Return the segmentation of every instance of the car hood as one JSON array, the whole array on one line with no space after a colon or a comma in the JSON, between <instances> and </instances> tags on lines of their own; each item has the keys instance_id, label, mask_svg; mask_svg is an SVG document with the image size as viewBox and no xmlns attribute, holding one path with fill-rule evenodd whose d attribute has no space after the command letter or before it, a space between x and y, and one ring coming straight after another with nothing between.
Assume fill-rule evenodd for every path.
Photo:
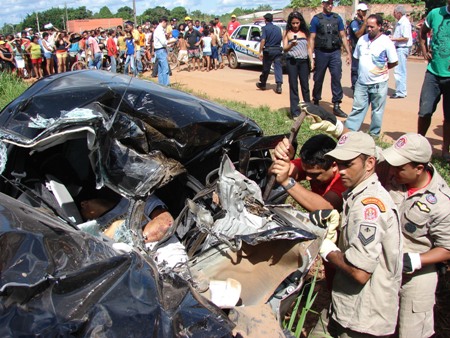
<instances>
[{"instance_id":1,"label":"car hood","mask_svg":"<svg viewBox=\"0 0 450 338\"><path fill-rule=\"evenodd\" d=\"M66 113L80 108L91 107L95 104L103 108L106 120L111 124L117 124L123 115L135 121L138 126L142 128L143 134L127 141L141 151L161 150L165 155L185 164L202 155L201 152L212 147L219 147L235 139L248 135L262 135L262 131L254 121L236 112L203 99L147 81L102 71L85 71L70 72L47 77L37 82L4 109L0 114L0 125L4 129L31 140L45 137L49 124L39 124L40 120L58 119ZM91 125L89 120L80 118L78 124ZM117 110L115 120L111 120Z\"/></svg>"}]
</instances>

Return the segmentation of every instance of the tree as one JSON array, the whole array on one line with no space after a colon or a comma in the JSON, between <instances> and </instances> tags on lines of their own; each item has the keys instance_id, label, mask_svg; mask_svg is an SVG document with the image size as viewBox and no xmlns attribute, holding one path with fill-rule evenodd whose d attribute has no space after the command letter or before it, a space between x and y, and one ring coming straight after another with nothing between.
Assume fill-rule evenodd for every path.
<instances>
[{"instance_id":1,"label":"tree","mask_svg":"<svg viewBox=\"0 0 450 338\"><path fill-rule=\"evenodd\" d=\"M180 6L176 7L175 7L171 10L170 15L171 18L177 18L178 21L182 21L188 14L187 11L184 7Z\"/></svg>"},{"instance_id":2,"label":"tree","mask_svg":"<svg viewBox=\"0 0 450 338\"><path fill-rule=\"evenodd\" d=\"M271 11L273 10L271 5L262 5L262 4L258 6L255 10L257 12L267 11Z\"/></svg>"},{"instance_id":3,"label":"tree","mask_svg":"<svg viewBox=\"0 0 450 338\"><path fill-rule=\"evenodd\" d=\"M126 6L119 8L115 16L115 17L120 18L121 18L125 21L130 20L134 20L134 16L133 9L127 6Z\"/></svg>"},{"instance_id":4,"label":"tree","mask_svg":"<svg viewBox=\"0 0 450 338\"><path fill-rule=\"evenodd\" d=\"M102 6L104 7L100 8L99 12L94 15L97 18L110 18L114 17L114 16L110 10L107 6Z\"/></svg>"},{"instance_id":5,"label":"tree","mask_svg":"<svg viewBox=\"0 0 450 338\"><path fill-rule=\"evenodd\" d=\"M156 20L157 22L163 16L165 16L169 18L170 14L170 11L164 7L158 6L157 7L148 9L144 11L141 17L145 21L149 21L151 22Z\"/></svg>"}]
</instances>

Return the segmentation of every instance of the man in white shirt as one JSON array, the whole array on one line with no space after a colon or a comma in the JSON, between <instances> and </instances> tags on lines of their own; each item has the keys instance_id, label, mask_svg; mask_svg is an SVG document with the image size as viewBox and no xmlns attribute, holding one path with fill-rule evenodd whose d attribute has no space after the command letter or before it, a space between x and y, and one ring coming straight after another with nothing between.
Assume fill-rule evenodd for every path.
<instances>
[{"instance_id":1,"label":"man in white shirt","mask_svg":"<svg viewBox=\"0 0 450 338\"><path fill-rule=\"evenodd\" d=\"M166 34L165 30L168 23L168 18L164 16L159 20L159 24L155 30L153 39L155 56L156 56L158 69L158 83L165 86L170 86L169 69L167 49L167 41Z\"/></svg>"},{"instance_id":2,"label":"man in white shirt","mask_svg":"<svg viewBox=\"0 0 450 338\"><path fill-rule=\"evenodd\" d=\"M396 82L396 92L390 98L403 98L407 96L407 58L409 54L410 47L412 46L412 37L411 24L406 14L405 6L399 5L394 8L394 16L398 21L395 28L394 33L391 39L394 43L397 50L398 58L398 67L395 68L394 75Z\"/></svg>"},{"instance_id":3,"label":"man in white shirt","mask_svg":"<svg viewBox=\"0 0 450 338\"><path fill-rule=\"evenodd\" d=\"M395 67L398 63L398 58L394 45L387 36L381 32L383 21L381 16L377 14L372 14L367 19L366 25L368 32L359 39L354 51L353 56L359 60L358 75L358 79L355 85L354 98L352 110L344 125L349 129L355 131L359 130L367 112L369 105L372 105L372 117L369 132L372 136L378 137L380 133L388 88L389 69Z\"/></svg>"}]
</instances>

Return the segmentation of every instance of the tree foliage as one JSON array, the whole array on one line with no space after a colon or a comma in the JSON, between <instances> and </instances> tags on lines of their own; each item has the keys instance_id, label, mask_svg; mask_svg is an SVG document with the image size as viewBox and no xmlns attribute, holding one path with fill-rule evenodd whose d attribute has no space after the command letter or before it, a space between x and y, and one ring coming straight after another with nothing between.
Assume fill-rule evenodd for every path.
<instances>
[{"instance_id":1,"label":"tree foliage","mask_svg":"<svg viewBox=\"0 0 450 338\"><path fill-rule=\"evenodd\" d=\"M99 11L99 12L94 15L95 18L110 18L114 17L113 14L107 6L103 6Z\"/></svg>"}]
</instances>

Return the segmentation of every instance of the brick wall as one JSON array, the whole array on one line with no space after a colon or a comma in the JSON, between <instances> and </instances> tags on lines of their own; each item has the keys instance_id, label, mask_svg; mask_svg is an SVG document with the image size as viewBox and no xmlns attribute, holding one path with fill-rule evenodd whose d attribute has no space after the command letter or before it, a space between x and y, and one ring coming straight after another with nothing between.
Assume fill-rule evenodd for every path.
<instances>
[{"instance_id":1,"label":"brick wall","mask_svg":"<svg viewBox=\"0 0 450 338\"><path fill-rule=\"evenodd\" d=\"M114 28L119 25L123 25L123 19L119 18L111 18L107 19L98 19L76 20L71 20L67 21L67 31L72 32L80 33L85 30L91 30L96 28L101 27L105 29Z\"/></svg>"}]
</instances>

